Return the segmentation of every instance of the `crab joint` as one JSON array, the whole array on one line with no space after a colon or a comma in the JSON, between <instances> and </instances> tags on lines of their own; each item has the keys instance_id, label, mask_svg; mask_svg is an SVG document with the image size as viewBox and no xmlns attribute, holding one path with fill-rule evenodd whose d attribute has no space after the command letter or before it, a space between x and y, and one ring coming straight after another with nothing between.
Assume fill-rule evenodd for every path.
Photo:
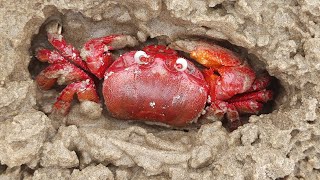
<instances>
[{"instance_id":1,"label":"crab joint","mask_svg":"<svg viewBox=\"0 0 320 180\"><path fill-rule=\"evenodd\" d=\"M175 63L174 67L177 71L181 71L181 72L186 70L188 66L187 60L183 58L179 58L175 61L177 62Z\"/></svg>"},{"instance_id":2,"label":"crab joint","mask_svg":"<svg viewBox=\"0 0 320 180\"><path fill-rule=\"evenodd\" d=\"M134 56L134 60L139 64L148 64L148 62L146 61L142 61L146 59L146 58L150 58L149 57L144 51L137 51Z\"/></svg>"}]
</instances>

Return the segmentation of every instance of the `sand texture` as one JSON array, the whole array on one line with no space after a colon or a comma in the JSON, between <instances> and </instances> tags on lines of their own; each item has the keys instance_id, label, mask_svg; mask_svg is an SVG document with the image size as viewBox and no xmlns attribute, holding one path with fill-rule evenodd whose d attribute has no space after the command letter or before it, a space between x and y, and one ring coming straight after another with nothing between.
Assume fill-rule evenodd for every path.
<instances>
[{"instance_id":1,"label":"sand texture","mask_svg":"<svg viewBox=\"0 0 320 180\"><path fill-rule=\"evenodd\" d=\"M320 86L320 1L316 0L174 0L138 0L126 1L120 0L102 1L50 0L46 1L36 0L24 1L0 0L0 164L0 179L114 179L118 180L133 179L224 179L276 179L280 178L297 179L320 179L320 125L319 112ZM274 101L271 113L251 116L248 123L232 132L227 131L220 121L212 122L182 130L178 130L135 122L120 121L109 117L106 110L101 111L90 103L75 104L67 117L50 116L51 106L59 92L55 89L48 91L40 91L34 79L42 65L34 59L34 49L38 46L47 46L44 25L53 19L59 20L63 26L63 34L67 40L79 48L90 38L119 33L128 34L138 40L131 43L149 44L155 42L167 44L191 38L202 38L208 40L217 40L233 46L246 53L256 70L265 69L278 80L277 95Z\"/></svg>"}]
</instances>

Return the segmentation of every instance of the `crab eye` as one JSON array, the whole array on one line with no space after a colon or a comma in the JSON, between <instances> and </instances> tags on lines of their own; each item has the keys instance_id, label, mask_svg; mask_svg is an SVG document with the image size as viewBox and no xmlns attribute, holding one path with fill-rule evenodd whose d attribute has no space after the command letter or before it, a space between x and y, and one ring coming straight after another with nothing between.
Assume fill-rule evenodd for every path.
<instances>
[{"instance_id":1,"label":"crab eye","mask_svg":"<svg viewBox=\"0 0 320 180\"><path fill-rule=\"evenodd\" d=\"M186 70L188 66L188 63L186 59L182 58L178 58L176 61L175 65L174 66L174 67L176 70L181 72Z\"/></svg>"},{"instance_id":2,"label":"crab eye","mask_svg":"<svg viewBox=\"0 0 320 180\"><path fill-rule=\"evenodd\" d=\"M149 57L144 51L137 51L134 55L134 60L139 64L147 64L148 62L142 60Z\"/></svg>"}]
</instances>

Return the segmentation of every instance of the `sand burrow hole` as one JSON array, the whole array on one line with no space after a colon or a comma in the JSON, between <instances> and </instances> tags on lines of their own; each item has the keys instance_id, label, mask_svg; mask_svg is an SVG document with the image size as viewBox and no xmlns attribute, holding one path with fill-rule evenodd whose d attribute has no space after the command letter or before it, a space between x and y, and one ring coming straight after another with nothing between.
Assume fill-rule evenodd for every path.
<instances>
[{"instance_id":1,"label":"sand burrow hole","mask_svg":"<svg viewBox=\"0 0 320 180\"><path fill-rule=\"evenodd\" d=\"M42 47L52 49L54 48L47 42L46 28L49 23L56 21L60 23L63 27L62 34L66 40L80 50L84 43L90 39L104 36L112 34L126 34L131 35L139 41L138 45L131 48L126 48L119 50L113 51L115 58L126 51L140 49L144 46L150 44L163 44L167 45L176 40L187 39L198 39L213 42L219 45L227 48L245 57L250 65L258 74L267 72L265 68L267 66L253 54L249 54L247 49L234 45L224 40L213 39L208 37L190 34L184 31L176 33L174 37L170 37L165 34L160 35L152 38L140 28L137 25L134 21L121 22L110 19L91 19L85 17L80 13L69 10L62 13L56 12L45 21L39 29L39 33L33 36L30 52L32 57L28 68L31 75L34 79L39 72L49 65L46 63L42 63L35 58L35 53L38 47ZM48 91L39 91L37 97L39 110L40 110L50 115L51 107L59 93L66 86L61 86L55 85L53 89ZM266 114L270 113L280 105L276 102L281 102L279 94L283 94L284 92L283 88L278 80L273 77L272 83L268 89L272 89L274 92L274 100L265 104L261 113ZM71 112L67 117L48 116L57 120L57 119L62 118L61 122L69 124L82 124L87 118L76 114L82 112L79 109L79 102L74 100ZM122 125L126 126L133 123L137 123L142 126L149 126L138 122L126 122L113 119L108 114L107 110L103 109L102 116L98 119L105 122L104 124L115 126ZM101 87L102 81L99 82L97 78L96 82L100 96L101 94ZM250 115L243 115L242 117L245 123L249 120ZM188 56L187 54L180 52L182 56ZM157 129L162 129L162 127L152 126ZM79 123L79 116L83 121ZM90 123L95 123L99 121L90 121ZM202 122L208 123L205 119ZM199 127L199 125L195 125L195 127ZM224 119L223 124L226 124ZM71 118L76 116L77 118Z\"/></svg>"}]
</instances>

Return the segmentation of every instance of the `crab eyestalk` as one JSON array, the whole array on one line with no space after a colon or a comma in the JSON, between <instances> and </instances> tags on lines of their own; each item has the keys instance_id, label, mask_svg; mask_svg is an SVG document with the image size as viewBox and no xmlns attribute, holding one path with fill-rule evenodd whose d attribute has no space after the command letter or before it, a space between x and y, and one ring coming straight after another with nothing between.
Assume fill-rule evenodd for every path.
<instances>
[{"instance_id":1,"label":"crab eyestalk","mask_svg":"<svg viewBox=\"0 0 320 180\"><path fill-rule=\"evenodd\" d=\"M186 59L182 58L178 58L176 61L175 65L174 66L174 67L176 70L181 72L186 70L188 67L188 63Z\"/></svg>"},{"instance_id":2,"label":"crab eyestalk","mask_svg":"<svg viewBox=\"0 0 320 180\"><path fill-rule=\"evenodd\" d=\"M148 64L147 58L151 57L145 53L147 52L142 51L138 51L134 54L134 58L135 62L141 65L146 64Z\"/></svg>"}]
</instances>

